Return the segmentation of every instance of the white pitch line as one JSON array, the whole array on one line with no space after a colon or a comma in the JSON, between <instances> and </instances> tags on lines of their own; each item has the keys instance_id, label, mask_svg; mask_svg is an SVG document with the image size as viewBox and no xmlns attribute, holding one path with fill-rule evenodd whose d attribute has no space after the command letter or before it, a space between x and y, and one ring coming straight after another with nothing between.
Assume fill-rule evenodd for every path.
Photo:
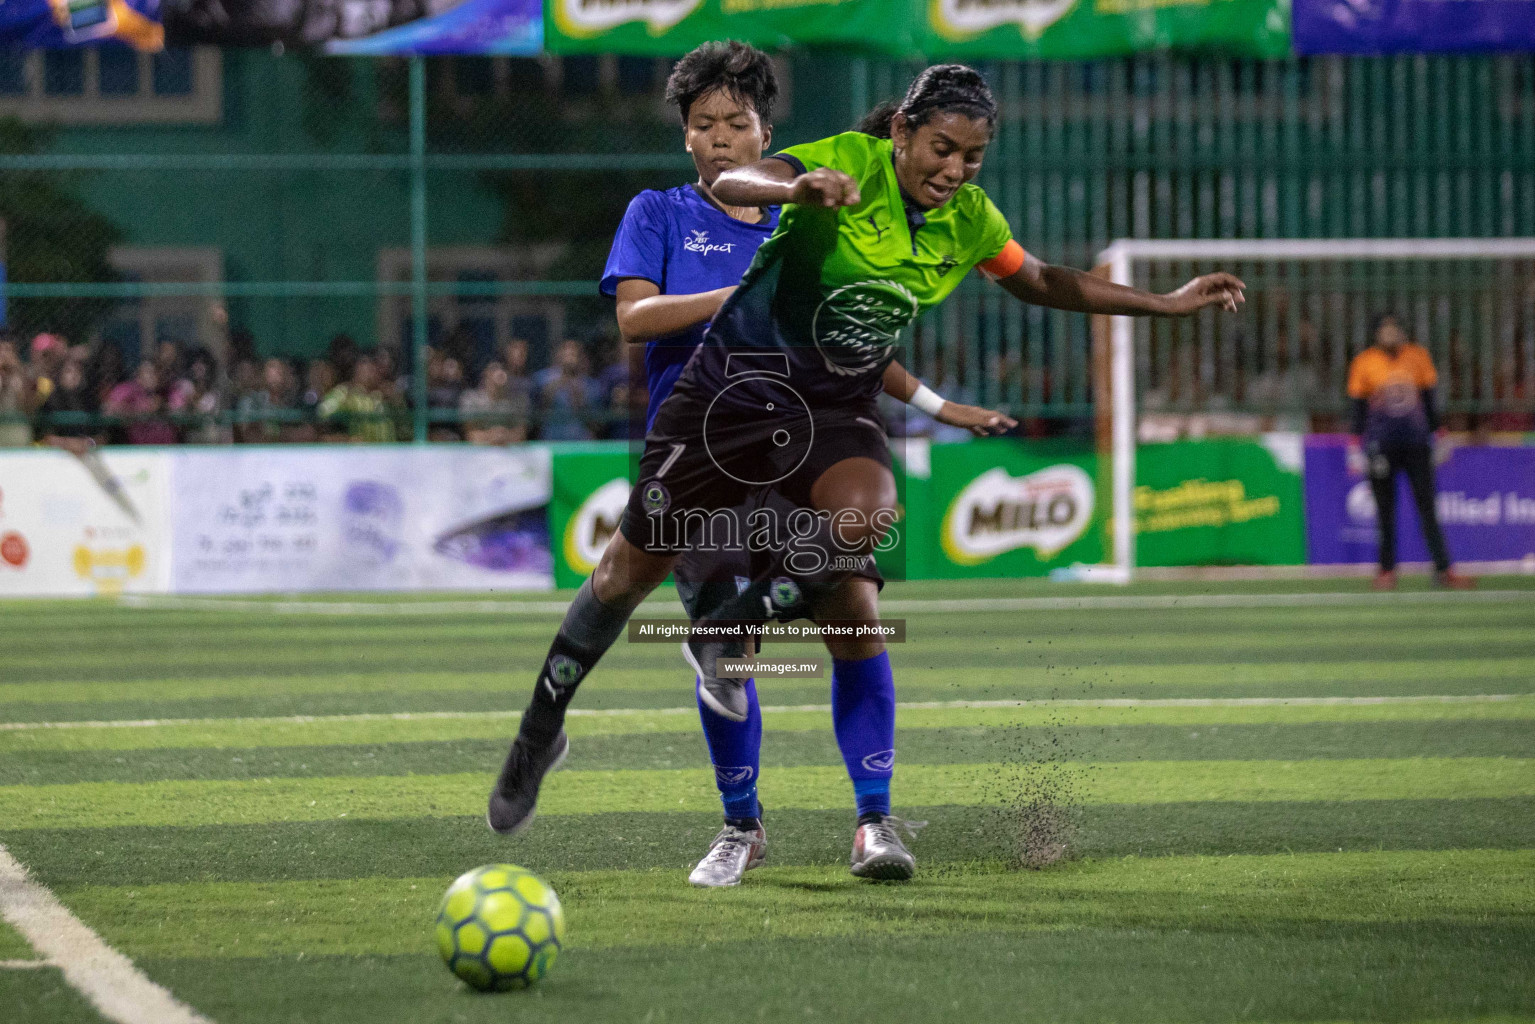
<instances>
[{"instance_id":1,"label":"white pitch line","mask_svg":"<svg viewBox=\"0 0 1535 1024\"><path fill-rule=\"evenodd\" d=\"M44 960L13 960L0 960L0 970L20 970L45 968L54 966L51 962Z\"/></svg>"},{"instance_id":2,"label":"white pitch line","mask_svg":"<svg viewBox=\"0 0 1535 1024\"><path fill-rule=\"evenodd\" d=\"M1483 590L1479 591L1349 592L1322 592L1259 594L1110 595L1005 598L893 599L881 602L882 613L948 613L1079 610L1142 610L1332 606L1365 606L1406 604L1535 602L1535 590ZM247 612L349 616L399 616L459 614L492 614L538 616L563 615L570 605L563 601L458 601L364 602L282 601L127 595L118 598L120 606L145 610ZM674 601L648 601L638 608L636 614L677 613Z\"/></svg>"},{"instance_id":3,"label":"white pitch line","mask_svg":"<svg viewBox=\"0 0 1535 1024\"><path fill-rule=\"evenodd\" d=\"M1464 695L1356 696L1208 698L1114 698L983 700L897 702L900 710L1084 707L1230 707L1292 705L1297 706L1362 706L1427 703L1490 703L1511 701L1534 696L1529 694L1476 694ZM445 720L520 720L521 711L494 710L341 714L325 716L307 716L58 721L48 722L0 722L0 731L18 731L121 728L151 728L221 724L245 726L319 724L353 722ZM651 715L696 715L696 707L571 709L565 713L571 717L627 717ZM829 703L785 706L762 706L761 711L768 715L799 712L830 713Z\"/></svg>"},{"instance_id":4,"label":"white pitch line","mask_svg":"<svg viewBox=\"0 0 1535 1024\"><path fill-rule=\"evenodd\" d=\"M46 961L62 970L65 981L81 993L103 1017L118 1024L213 1024L210 1020L181 1002L138 970L129 958L107 945L97 933L68 911L47 888L30 878L24 866L0 845L0 913Z\"/></svg>"}]
</instances>

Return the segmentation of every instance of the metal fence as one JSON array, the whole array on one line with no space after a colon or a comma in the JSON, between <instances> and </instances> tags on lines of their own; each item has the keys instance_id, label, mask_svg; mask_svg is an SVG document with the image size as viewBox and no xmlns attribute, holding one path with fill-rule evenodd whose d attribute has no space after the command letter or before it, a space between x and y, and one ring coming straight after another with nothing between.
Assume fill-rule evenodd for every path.
<instances>
[{"instance_id":1,"label":"metal fence","mask_svg":"<svg viewBox=\"0 0 1535 1024\"><path fill-rule=\"evenodd\" d=\"M610 306L594 288L614 228L634 191L688 181L692 168L661 94L668 62L630 57L351 59L244 51L198 51L180 62L161 95L159 70L138 76L139 92L124 96L88 56L73 77L52 71L48 56L28 55L0 92L0 138L0 217L5 218L8 324L21 342L48 331L92 348L85 370L96 387L167 342L212 354L218 394L184 413L206 439L321 435L312 392L326 386L324 359L346 373L355 351L384 352L384 376L402 379L398 401L384 411L351 410L354 423L388 422L390 437L460 436L467 415L452 400L489 362L526 358L527 373L549 365L565 337L581 341L593 371L619 357ZM1119 236L1220 238L1535 235L1535 61L1525 57L1256 61L1170 55L1085 63L1001 63L985 66L1004 114L980 179L1028 248L1047 260L1084 266ZM976 280L914 329L912 368L948 393L1035 417L1085 422L1092 409L1090 338L1083 318L1023 307ZM843 130L876 100L899 95L917 66L813 53L787 57L775 147ZM1449 340L1449 318L1419 319L1437 352L1466 351L1447 371L1455 409L1475 417L1528 411L1531 352L1518 332ZM1231 379L1261 376L1282 340L1262 278ZM292 408L239 400L259 389L260 359L291 358ZM603 395L583 430L624 415ZM0 417L16 422L25 403L0 387ZM1330 414L1339 397L1321 388L1311 411ZM1492 369L1510 363L1510 383L1493 387ZM442 380L450 354L466 381ZM1145 387L1172 372L1147 364ZM1165 345L1143 357L1174 366ZM1246 389L1234 388L1223 399L1242 407Z\"/></svg>"}]
</instances>

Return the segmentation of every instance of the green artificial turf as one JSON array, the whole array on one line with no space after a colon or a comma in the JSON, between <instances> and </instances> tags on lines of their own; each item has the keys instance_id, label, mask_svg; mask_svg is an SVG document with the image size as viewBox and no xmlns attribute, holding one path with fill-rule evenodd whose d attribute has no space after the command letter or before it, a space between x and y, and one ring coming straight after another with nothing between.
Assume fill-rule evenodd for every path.
<instances>
[{"instance_id":1,"label":"green artificial turf","mask_svg":"<svg viewBox=\"0 0 1535 1024\"><path fill-rule=\"evenodd\" d=\"M352 596L165 609L98 602L0 602L0 842L84 921L176 995L216 1022L651 1021L1535 1021L1535 580L1488 580L1491 594L1368 595L1359 580L1063 588L1003 581L889 586L886 602L1173 595L1186 606L907 610L909 643L891 648L899 693L896 810L929 823L913 841L920 873L910 886L864 884L846 874L852 801L827 714L827 680L761 680L769 860L734 891L695 891L684 877L718 827L718 805L676 645L617 645L576 697L569 768L549 780L536 824L511 842L484 829L483 800L558 616L546 607L568 595ZM570 939L549 977L529 993L475 995L444 970L431 947L431 918L439 895L462 870L495 860L525 864L553 882L564 903ZM54 969L0 969L0 1019L45 1023L99 1019ZM1010 867L1043 821L1066 858L1039 871ZM34 956L19 937L0 926L0 961ZM825 657L816 647L778 645L772 657ZM669 594L645 614L676 615Z\"/></svg>"}]
</instances>

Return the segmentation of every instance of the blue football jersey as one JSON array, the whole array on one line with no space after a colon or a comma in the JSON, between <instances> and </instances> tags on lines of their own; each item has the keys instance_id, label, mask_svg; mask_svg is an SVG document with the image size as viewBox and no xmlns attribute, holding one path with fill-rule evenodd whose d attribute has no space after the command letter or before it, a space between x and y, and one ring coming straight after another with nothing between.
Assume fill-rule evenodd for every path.
<instances>
[{"instance_id":1,"label":"blue football jersey","mask_svg":"<svg viewBox=\"0 0 1535 1024\"><path fill-rule=\"evenodd\" d=\"M632 200L615 236L600 285L603 294L613 296L621 279L642 278L655 283L663 294L695 294L739 283L761 244L771 235L778 223L779 207L770 207L763 220L754 225L733 219L700 195L691 184L662 191L646 190ZM646 425L648 431L661 405L704 335L706 324L698 324L681 333L646 342L645 361L649 394Z\"/></svg>"}]
</instances>

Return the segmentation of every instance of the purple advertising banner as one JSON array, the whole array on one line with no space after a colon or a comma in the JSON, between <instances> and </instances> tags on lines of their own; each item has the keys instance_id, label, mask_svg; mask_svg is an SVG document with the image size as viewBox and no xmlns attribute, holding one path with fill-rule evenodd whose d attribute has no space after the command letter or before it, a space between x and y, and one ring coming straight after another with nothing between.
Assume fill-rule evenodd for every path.
<instances>
[{"instance_id":1,"label":"purple advertising banner","mask_svg":"<svg viewBox=\"0 0 1535 1024\"><path fill-rule=\"evenodd\" d=\"M1374 55L1398 53L1527 51L1535 48L1535 0L1294 0L1292 8L1293 47L1301 55L1339 54Z\"/></svg>"},{"instance_id":2,"label":"purple advertising banner","mask_svg":"<svg viewBox=\"0 0 1535 1024\"><path fill-rule=\"evenodd\" d=\"M1509 561L1535 557L1535 447L1460 446L1437 471L1437 506L1451 556L1458 561ZM1308 561L1312 564L1362 563L1375 561L1377 554L1376 507L1367 479L1348 470L1346 435L1308 435L1305 450L1305 499ZM1398 476L1398 559L1403 562L1426 562L1429 558L1405 477Z\"/></svg>"}]
</instances>

